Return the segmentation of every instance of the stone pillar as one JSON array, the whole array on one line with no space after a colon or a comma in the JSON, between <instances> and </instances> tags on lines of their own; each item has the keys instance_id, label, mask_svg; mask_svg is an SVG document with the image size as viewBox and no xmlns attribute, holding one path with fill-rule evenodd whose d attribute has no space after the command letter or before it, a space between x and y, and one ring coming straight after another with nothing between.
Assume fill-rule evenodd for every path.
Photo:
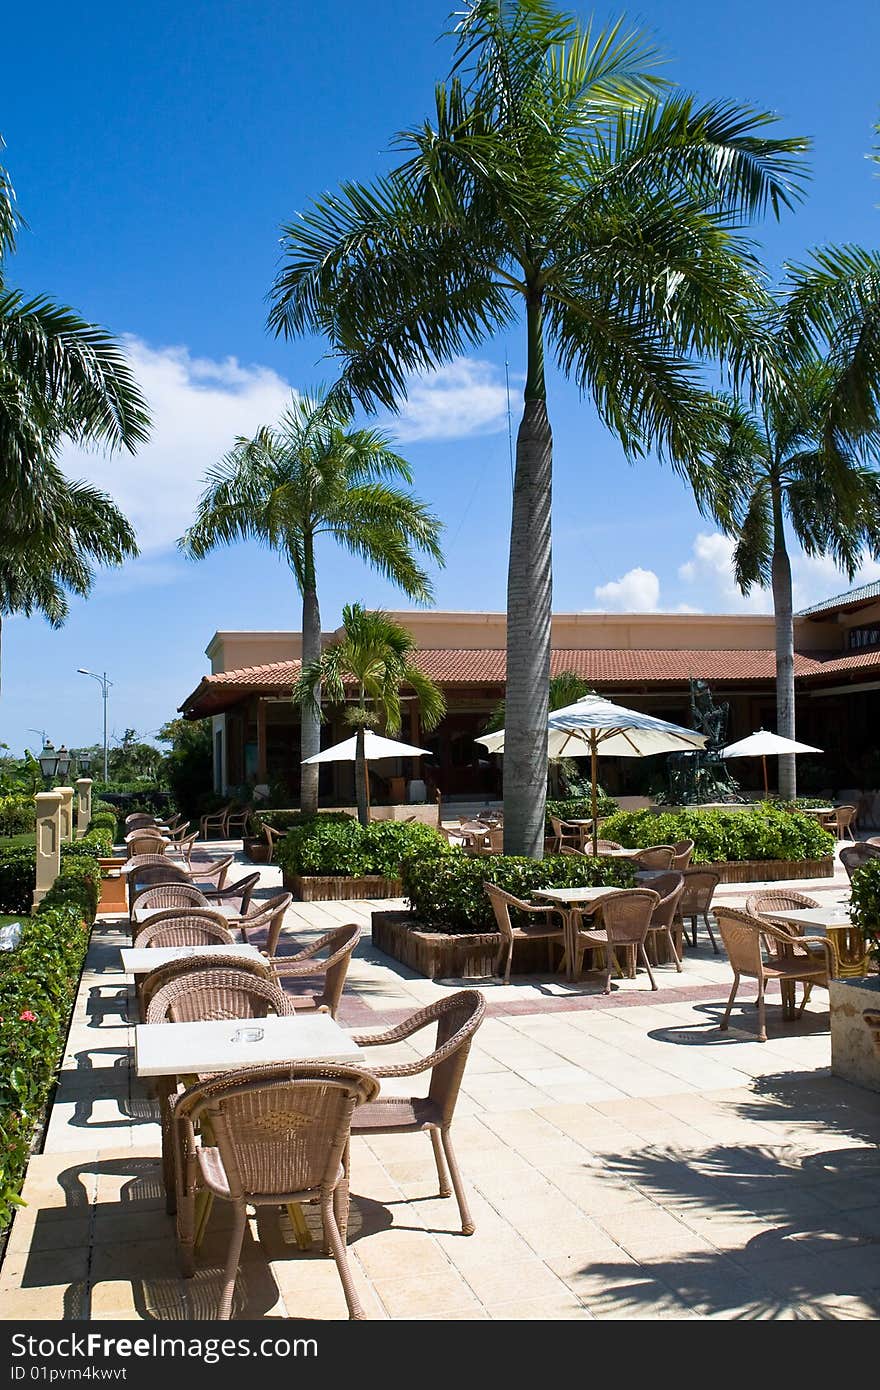
<instances>
[{"instance_id":1,"label":"stone pillar","mask_svg":"<svg viewBox=\"0 0 880 1390\"><path fill-rule=\"evenodd\" d=\"M36 885L32 905L36 908L53 885L60 872L60 810L62 798L58 790L36 794L35 798L36 808Z\"/></svg>"},{"instance_id":2,"label":"stone pillar","mask_svg":"<svg viewBox=\"0 0 880 1390\"><path fill-rule=\"evenodd\" d=\"M76 824L76 838L82 838L86 833L92 817L92 793L93 779L87 778L79 778L76 782L77 805Z\"/></svg>"},{"instance_id":3,"label":"stone pillar","mask_svg":"<svg viewBox=\"0 0 880 1390\"><path fill-rule=\"evenodd\" d=\"M73 814L73 803L74 791L72 787L63 786L56 789L61 798L60 811L60 836L62 841L71 841L74 837Z\"/></svg>"}]
</instances>

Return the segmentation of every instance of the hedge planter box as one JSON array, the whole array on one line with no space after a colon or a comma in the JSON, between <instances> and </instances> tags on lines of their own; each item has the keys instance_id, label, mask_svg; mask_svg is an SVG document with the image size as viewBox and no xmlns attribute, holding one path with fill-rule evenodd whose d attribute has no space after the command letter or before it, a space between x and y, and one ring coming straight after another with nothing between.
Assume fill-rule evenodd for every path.
<instances>
[{"instance_id":1,"label":"hedge planter box","mask_svg":"<svg viewBox=\"0 0 880 1390\"><path fill-rule=\"evenodd\" d=\"M451 934L435 931L421 925L406 911L380 911L372 913L372 943L379 949L428 979L451 978L477 978L495 975L500 946L500 935L496 932L465 934ZM514 958L515 974L547 972L547 942L543 941L517 942Z\"/></svg>"},{"instance_id":2,"label":"hedge planter box","mask_svg":"<svg viewBox=\"0 0 880 1390\"><path fill-rule=\"evenodd\" d=\"M284 888L292 892L298 900L303 901L390 898L403 896L402 884L399 878L388 878L376 875L367 875L359 877L345 876L291 875L284 871L282 877Z\"/></svg>"},{"instance_id":3,"label":"hedge planter box","mask_svg":"<svg viewBox=\"0 0 880 1390\"><path fill-rule=\"evenodd\" d=\"M243 854L253 863L268 863L270 850L266 839L261 837L252 839L246 838L243 842Z\"/></svg>"},{"instance_id":4,"label":"hedge planter box","mask_svg":"<svg viewBox=\"0 0 880 1390\"><path fill-rule=\"evenodd\" d=\"M98 862L102 873L99 902L97 910L98 914L105 913L122 914L127 912L128 906L126 887L126 880L119 872L124 862L121 858L100 858Z\"/></svg>"},{"instance_id":5,"label":"hedge planter box","mask_svg":"<svg viewBox=\"0 0 880 1390\"><path fill-rule=\"evenodd\" d=\"M880 1016L880 975L854 979L839 979L830 981L829 994L831 1049L831 1069L833 1074L853 1083L880 1093L880 1030L872 1025L872 1021Z\"/></svg>"},{"instance_id":6,"label":"hedge planter box","mask_svg":"<svg viewBox=\"0 0 880 1390\"><path fill-rule=\"evenodd\" d=\"M820 858L794 861L781 860L727 861L697 864L693 866L718 873L722 883L741 883L822 878L834 878L834 857L830 854Z\"/></svg>"}]
</instances>

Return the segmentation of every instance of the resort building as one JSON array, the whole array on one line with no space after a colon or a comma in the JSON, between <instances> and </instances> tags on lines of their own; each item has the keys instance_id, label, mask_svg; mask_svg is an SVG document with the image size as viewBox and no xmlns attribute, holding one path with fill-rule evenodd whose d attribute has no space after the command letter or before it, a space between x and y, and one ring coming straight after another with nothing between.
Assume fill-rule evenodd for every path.
<instances>
[{"instance_id":1,"label":"resort building","mask_svg":"<svg viewBox=\"0 0 880 1390\"><path fill-rule=\"evenodd\" d=\"M728 742L761 728L775 729L774 623L772 615L581 613L555 615L552 628L552 674L571 670L608 698L690 726L691 681L706 681L715 702L729 705ZM505 690L505 614L412 610L392 614L412 632L419 647L418 666L444 690L448 712L437 730L423 734L415 701L406 703L402 739L429 750L432 757L382 765L378 791L392 800L421 799L423 795L491 797L500 793L500 767L474 742ZM880 583L873 583L799 612L795 621L795 668L798 739L824 749L820 777L828 790L880 786ZM216 789L223 790L249 782L283 789L293 805L298 797L300 757L299 713L289 695L300 668L301 634L287 631L217 631L205 649L212 667L179 708L188 719L213 718ZM637 760L603 760L603 782L611 792L639 792L655 770ZM351 800L353 779L350 765L332 764L321 769L321 798L329 803ZM322 729L322 747L351 734L337 709ZM747 785L758 785L758 769L739 763L735 773ZM798 764L802 789L809 788L811 770L807 758Z\"/></svg>"}]
</instances>

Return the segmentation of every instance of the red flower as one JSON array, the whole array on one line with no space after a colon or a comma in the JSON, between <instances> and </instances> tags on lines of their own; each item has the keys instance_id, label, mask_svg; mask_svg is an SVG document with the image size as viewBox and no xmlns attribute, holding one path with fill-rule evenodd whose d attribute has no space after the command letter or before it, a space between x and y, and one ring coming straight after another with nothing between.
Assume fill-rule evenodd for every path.
<instances>
[{"instance_id":1,"label":"red flower","mask_svg":"<svg viewBox=\"0 0 880 1390\"><path fill-rule=\"evenodd\" d=\"M20 1013L19 1018L20 1021L34 1022L37 1021L37 1016L31 1010L25 1010Z\"/></svg>"}]
</instances>

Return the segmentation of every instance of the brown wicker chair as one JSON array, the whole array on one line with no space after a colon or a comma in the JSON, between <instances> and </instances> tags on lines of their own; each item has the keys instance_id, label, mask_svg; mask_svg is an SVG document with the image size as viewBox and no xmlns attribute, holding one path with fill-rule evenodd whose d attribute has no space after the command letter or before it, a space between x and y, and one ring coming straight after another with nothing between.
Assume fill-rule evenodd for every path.
<instances>
[{"instance_id":1,"label":"brown wicker chair","mask_svg":"<svg viewBox=\"0 0 880 1390\"><path fill-rule=\"evenodd\" d=\"M177 839L173 839L167 853L172 856L180 856L188 870L190 868L193 850L198 840L198 832L193 832Z\"/></svg>"},{"instance_id":2,"label":"brown wicker chair","mask_svg":"<svg viewBox=\"0 0 880 1390\"><path fill-rule=\"evenodd\" d=\"M556 907L533 904L520 899L490 883L484 882L483 887L490 900L501 937L501 943L495 965L496 973L503 973L504 985L509 984L514 947L517 941L547 940L547 960L548 970L553 970L553 943L558 943L562 948L564 961L566 952L565 919ZM510 914L512 909L534 920L521 926L513 925ZM576 850L565 849L567 853L580 853Z\"/></svg>"},{"instance_id":3,"label":"brown wicker chair","mask_svg":"<svg viewBox=\"0 0 880 1390\"><path fill-rule=\"evenodd\" d=\"M242 836L246 833L253 809L249 807L240 807L229 810L226 819L224 838L231 839Z\"/></svg>"},{"instance_id":4,"label":"brown wicker chair","mask_svg":"<svg viewBox=\"0 0 880 1390\"><path fill-rule=\"evenodd\" d=\"M240 930L243 942L258 945L257 941L251 942L250 932L259 933L265 930L267 934L263 949L270 955L275 955L286 912L293 899L291 892L284 892L266 900L262 900L252 904L247 914L243 914L236 926Z\"/></svg>"},{"instance_id":5,"label":"brown wicker chair","mask_svg":"<svg viewBox=\"0 0 880 1390\"><path fill-rule=\"evenodd\" d=\"M840 850L840 859L850 880L855 872L871 859L880 857L880 843L875 844L870 841L859 841L852 845L846 846Z\"/></svg>"},{"instance_id":6,"label":"brown wicker chair","mask_svg":"<svg viewBox=\"0 0 880 1390\"><path fill-rule=\"evenodd\" d=\"M208 969L234 969L271 982L271 971L268 961L261 957L249 957L225 954L214 948L199 955L192 955L167 961L142 977L139 989L139 998L142 1020L147 1021L151 1001L158 991L181 976Z\"/></svg>"},{"instance_id":7,"label":"brown wicker chair","mask_svg":"<svg viewBox=\"0 0 880 1390\"><path fill-rule=\"evenodd\" d=\"M758 1041L766 1042L765 993L767 981L778 980L782 991L783 1015L786 1020L795 1017L794 986L798 980L804 985L804 996L798 1015L802 1014L809 995L808 985L827 982L833 972L833 950L827 938L810 937L810 947L822 946L822 957L807 949L806 944L766 919L720 905L715 908L716 919L734 974L734 981L720 1028L726 1031L734 1000L742 977L757 979L758 988L757 1004L759 1026Z\"/></svg>"},{"instance_id":8,"label":"brown wicker chair","mask_svg":"<svg viewBox=\"0 0 880 1390\"><path fill-rule=\"evenodd\" d=\"M170 860L163 854L142 854L129 860L120 867L120 874L126 879L130 914L133 911L136 899L143 888L163 884L185 884L192 885L192 877L183 867Z\"/></svg>"},{"instance_id":9,"label":"brown wicker chair","mask_svg":"<svg viewBox=\"0 0 880 1390\"><path fill-rule=\"evenodd\" d=\"M434 1049L426 1055L394 1065L381 1064L369 1070L378 1079L415 1076L427 1072L431 1073L427 1096L382 1096L357 1111L352 1122L352 1133L366 1137L384 1133L413 1133L426 1131L430 1134L438 1175L440 1197L450 1197L454 1191L458 1203L462 1233L469 1236L475 1230L451 1138L452 1120L472 1040L484 1017L485 1002L479 990L463 989L436 1001L385 1032L355 1036L354 1041L362 1047L383 1046L405 1040L436 1022L437 1030Z\"/></svg>"},{"instance_id":10,"label":"brown wicker chair","mask_svg":"<svg viewBox=\"0 0 880 1390\"><path fill-rule=\"evenodd\" d=\"M682 967L681 956L674 940L673 927L677 920L680 921L679 906L684 889L683 874L671 871L667 873L660 873L651 880L651 889L660 895L660 900L652 913L648 931L648 939L651 943L654 964L657 964L656 936L662 933L666 938L668 948L674 961L677 972L681 973Z\"/></svg>"},{"instance_id":11,"label":"brown wicker chair","mask_svg":"<svg viewBox=\"0 0 880 1390\"><path fill-rule=\"evenodd\" d=\"M611 993L611 976L620 948L629 957L631 973L635 974L637 958L646 966L652 991L657 989L645 946L653 912L660 902L660 895L651 889L639 888L613 893L596 901L591 907L591 915L601 913L601 926L578 926L576 917L573 938L575 954L575 979L580 976L584 950L602 950L605 960L605 994ZM587 915L581 912L578 916L582 924Z\"/></svg>"},{"instance_id":12,"label":"brown wicker chair","mask_svg":"<svg viewBox=\"0 0 880 1390\"><path fill-rule=\"evenodd\" d=\"M715 955L719 953L708 914L711 907L714 892L720 880L720 874L696 866L683 869L680 874L684 880L683 892L678 904L678 916L684 929L684 919L689 918L691 923L691 943L695 948L697 944L697 919L701 915Z\"/></svg>"},{"instance_id":13,"label":"brown wicker chair","mask_svg":"<svg viewBox=\"0 0 880 1390\"><path fill-rule=\"evenodd\" d=\"M630 860L641 868L651 870L670 870L676 853L674 846L652 846L633 852Z\"/></svg>"},{"instance_id":14,"label":"brown wicker chair","mask_svg":"<svg viewBox=\"0 0 880 1390\"><path fill-rule=\"evenodd\" d=\"M171 840L160 834L145 830L132 832L125 839L127 857L129 860L137 856L147 856L164 855L171 844Z\"/></svg>"},{"instance_id":15,"label":"brown wicker chair","mask_svg":"<svg viewBox=\"0 0 880 1390\"><path fill-rule=\"evenodd\" d=\"M278 956L266 950L274 981L283 987L283 981L303 981L314 980L322 987L309 994L294 993L297 1010L311 1009L328 1011L335 1019L351 958L361 933L361 928L354 923L329 931L294 954ZM327 957L319 958L322 951L328 951Z\"/></svg>"},{"instance_id":16,"label":"brown wicker chair","mask_svg":"<svg viewBox=\"0 0 880 1390\"><path fill-rule=\"evenodd\" d=\"M205 895L210 902L234 907L239 915L243 916L249 911L252 893L259 884L260 876L258 872L238 880L234 883L219 889L211 889L205 890Z\"/></svg>"},{"instance_id":17,"label":"brown wicker chair","mask_svg":"<svg viewBox=\"0 0 880 1390\"><path fill-rule=\"evenodd\" d=\"M597 854L610 851L616 851L624 848L624 846L618 842L611 840L598 838L597 841ZM588 841L588 852L591 852L592 842Z\"/></svg>"},{"instance_id":18,"label":"brown wicker chair","mask_svg":"<svg viewBox=\"0 0 880 1390\"><path fill-rule=\"evenodd\" d=\"M688 839L683 841L677 842L673 847L674 854L671 868L676 871L680 872L689 867L695 845L693 840Z\"/></svg>"},{"instance_id":19,"label":"brown wicker chair","mask_svg":"<svg viewBox=\"0 0 880 1390\"><path fill-rule=\"evenodd\" d=\"M808 952L824 960L824 952L822 946L813 947L812 938L806 939L801 928L795 924L775 917L774 911L793 911L820 907L819 901L806 895L790 889L764 890L752 894L746 899L745 911L752 916L771 919L776 926L790 935L801 937ZM804 1003L808 1002L812 985L806 985ZM817 983L827 986L827 980L818 980Z\"/></svg>"},{"instance_id":20,"label":"brown wicker chair","mask_svg":"<svg viewBox=\"0 0 880 1390\"><path fill-rule=\"evenodd\" d=\"M209 832L219 831L219 838L226 839L226 823L228 815L233 809L234 803L230 802L215 812L204 815L200 818L199 832L203 839L209 839Z\"/></svg>"},{"instance_id":21,"label":"brown wicker chair","mask_svg":"<svg viewBox=\"0 0 880 1390\"><path fill-rule=\"evenodd\" d=\"M836 807L833 814L823 819L821 823L822 827L835 835L837 839L843 839L848 834L849 838L855 842L855 837L852 827L857 815L857 806L847 804Z\"/></svg>"},{"instance_id":22,"label":"brown wicker chair","mask_svg":"<svg viewBox=\"0 0 880 1390\"><path fill-rule=\"evenodd\" d=\"M189 882L174 882L149 885L135 892L132 898L131 911L133 923L133 913L136 908L200 908L209 906L208 900L205 894Z\"/></svg>"},{"instance_id":23,"label":"brown wicker chair","mask_svg":"<svg viewBox=\"0 0 880 1390\"><path fill-rule=\"evenodd\" d=\"M138 949L156 947L196 946L217 944L234 945L235 941L224 918L207 910L196 910L184 908L163 911L142 926L135 938L134 946Z\"/></svg>"},{"instance_id":24,"label":"brown wicker chair","mask_svg":"<svg viewBox=\"0 0 880 1390\"><path fill-rule=\"evenodd\" d=\"M215 891L223 889L229 868L234 862L234 856L230 855L223 858L210 861L192 863L186 870L188 878L199 886L207 884L212 884Z\"/></svg>"},{"instance_id":25,"label":"brown wicker chair","mask_svg":"<svg viewBox=\"0 0 880 1390\"><path fill-rule=\"evenodd\" d=\"M555 842L555 852L559 852L565 847L580 849L582 845L582 827L575 825L556 816L552 815L549 817Z\"/></svg>"},{"instance_id":26,"label":"brown wicker chair","mask_svg":"<svg viewBox=\"0 0 880 1390\"><path fill-rule=\"evenodd\" d=\"M247 1205L286 1205L296 1202L319 1202L326 1241L337 1265L351 1319L365 1318L348 1266L345 1242L348 1208L348 1182L344 1165L353 1114L378 1094L378 1081L356 1068L324 1064L300 1064L233 1072L191 1088L175 1098L172 1111L177 1169L178 1238L184 1277L193 1277L196 1236L196 1197L199 1191L233 1203L234 1215L217 1318L229 1320L247 1215ZM196 1129L201 1120L202 1144L197 1144Z\"/></svg>"},{"instance_id":27,"label":"brown wicker chair","mask_svg":"<svg viewBox=\"0 0 880 1390\"><path fill-rule=\"evenodd\" d=\"M286 829L278 829L263 823L263 832L269 847L267 859L267 863L273 862L276 845L278 841L283 840L288 833Z\"/></svg>"},{"instance_id":28,"label":"brown wicker chair","mask_svg":"<svg viewBox=\"0 0 880 1390\"><path fill-rule=\"evenodd\" d=\"M147 813L139 812L135 812L127 816L124 821L124 825L127 833L133 830L143 828L158 828L158 823L157 818Z\"/></svg>"}]
</instances>

